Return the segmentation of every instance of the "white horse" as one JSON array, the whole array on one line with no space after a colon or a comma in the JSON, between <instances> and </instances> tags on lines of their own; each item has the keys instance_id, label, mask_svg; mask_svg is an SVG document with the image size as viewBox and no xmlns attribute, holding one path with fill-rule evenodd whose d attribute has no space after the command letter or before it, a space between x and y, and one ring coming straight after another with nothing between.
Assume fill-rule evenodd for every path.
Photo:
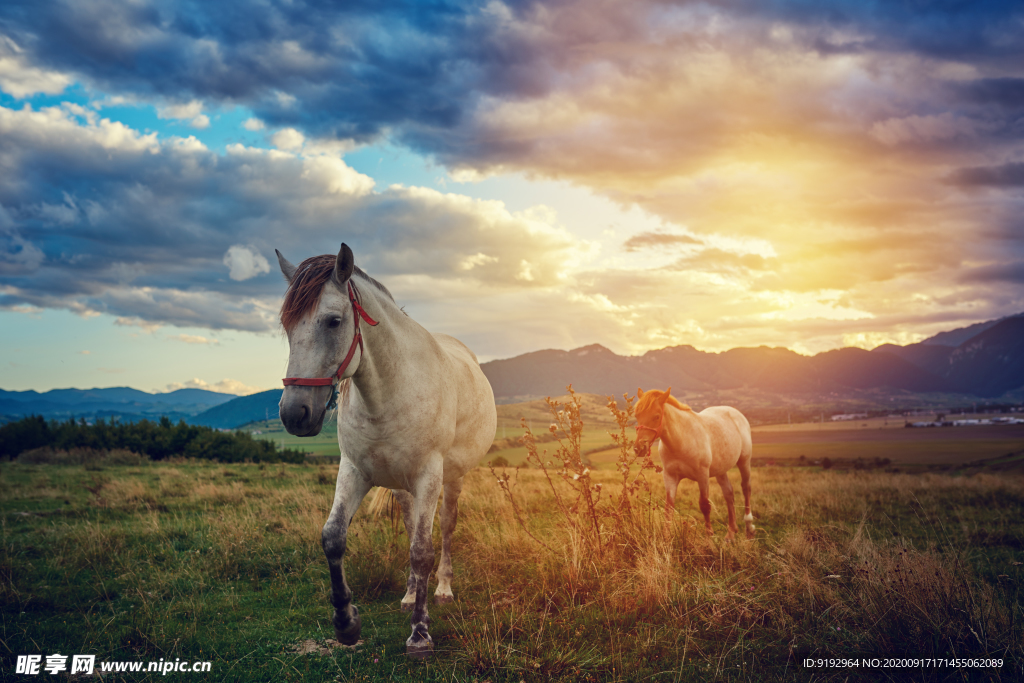
<instances>
[{"instance_id":1,"label":"white horse","mask_svg":"<svg viewBox=\"0 0 1024 683\"><path fill-rule=\"evenodd\" d=\"M457 518L457 501L465 474L479 462L494 438L497 419L492 390L474 354L458 340L444 334L431 334L400 310L385 287L356 267L351 249L343 243L339 254L308 258L296 268L277 252L281 269L289 284L281 315L291 349L279 416L290 434L312 437L320 432L327 408L338 403L338 437L341 456L333 506L321 534L332 582L333 623L338 641L352 645L359 640L361 623L344 575L343 562L348 527L361 501L373 486L390 487L400 503L410 541L410 571L402 609L411 611L412 632L406 643L409 657L429 657L434 648L428 631L427 588L434 557L431 534L435 509L443 487L444 501L441 513L442 549L435 599L440 603L453 600L450 544Z\"/></svg>"},{"instance_id":2,"label":"white horse","mask_svg":"<svg viewBox=\"0 0 1024 683\"><path fill-rule=\"evenodd\" d=\"M719 481L728 510L728 527L727 540L733 540L737 530L733 489L727 471L735 466L739 468L745 503L746 537L753 538L755 529L751 507L750 475L752 447L750 426L746 418L735 408L724 406L709 407L698 413L671 396L670 388L666 391L638 389L635 413L637 421L637 441L651 444L658 439L667 496L665 512L668 520L674 510L676 491L682 478L697 481L699 489L699 505L704 517L707 533L713 535L708 479L713 476Z\"/></svg>"}]
</instances>

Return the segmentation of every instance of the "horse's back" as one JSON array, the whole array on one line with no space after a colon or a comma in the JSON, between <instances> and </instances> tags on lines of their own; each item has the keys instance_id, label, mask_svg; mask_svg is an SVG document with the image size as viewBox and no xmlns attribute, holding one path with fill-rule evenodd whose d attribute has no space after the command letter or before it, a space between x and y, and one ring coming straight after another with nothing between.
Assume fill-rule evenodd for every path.
<instances>
[{"instance_id":1,"label":"horse's back","mask_svg":"<svg viewBox=\"0 0 1024 683\"><path fill-rule=\"evenodd\" d=\"M707 427L713 441L713 459L722 468L728 469L736 465L739 461L750 458L752 454L752 440L749 422L741 412L730 406L713 406L701 411L699 415Z\"/></svg>"}]
</instances>

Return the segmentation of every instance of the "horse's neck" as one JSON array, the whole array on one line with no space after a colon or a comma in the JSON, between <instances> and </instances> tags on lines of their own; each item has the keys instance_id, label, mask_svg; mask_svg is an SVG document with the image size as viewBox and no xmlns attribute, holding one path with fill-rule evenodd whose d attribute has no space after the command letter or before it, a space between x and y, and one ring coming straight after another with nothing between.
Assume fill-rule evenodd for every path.
<instances>
[{"instance_id":1,"label":"horse's neck","mask_svg":"<svg viewBox=\"0 0 1024 683\"><path fill-rule=\"evenodd\" d=\"M692 410L679 409L671 405L665 405L663 413L663 424L668 425L669 437L672 442L670 445L681 449L684 445L685 435L692 432L696 429L702 429L700 416ZM663 441L665 430L663 429Z\"/></svg>"},{"instance_id":2,"label":"horse's neck","mask_svg":"<svg viewBox=\"0 0 1024 683\"><path fill-rule=\"evenodd\" d=\"M359 326L363 337L363 348L358 367L352 378L352 382L366 411L373 416L394 408L395 397L404 395L416 357L423 350L424 346L437 345L431 334L409 317L385 294L366 281L357 280L361 303L369 316L379 323L375 326L371 326L362 321Z\"/></svg>"}]
</instances>

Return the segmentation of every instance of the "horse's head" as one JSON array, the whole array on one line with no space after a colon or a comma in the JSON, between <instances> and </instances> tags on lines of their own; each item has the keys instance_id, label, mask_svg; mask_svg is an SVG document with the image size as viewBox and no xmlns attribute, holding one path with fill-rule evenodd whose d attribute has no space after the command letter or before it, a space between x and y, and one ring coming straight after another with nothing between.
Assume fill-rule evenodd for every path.
<instances>
[{"instance_id":1,"label":"horse's head","mask_svg":"<svg viewBox=\"0 0 1024 683\"><path fill-rule=\"evenodd\" d=\"M279 406L281 420L289 433L299 436L315 436L320 432L335 383L350 376L355 372L362 354L361 344L356 348L357 319L360 309L350 298L350 280L354 267L354 257L350 248L343 243L337 257L326 255L308 258L296 268L277 251L280 267L289 285L281 311L281 320L289 341L288 377ZM342 369L347 353L349 362Z\"/></svg>"},{"instance_id":2,"label":"horse's head","mask_svg":"<svg viewBox=\"0 0 1024 683\"><path fill-rule=\"evenodd\" d=\"M661 437L664 420L664 405L671 400L673 404L679 404L670 394L671 386L666 391L650 390L645 392L638 387L637 396L638 400L635 409L637 440L640 443L650 444Z\"/></svg>"}]
</instances>

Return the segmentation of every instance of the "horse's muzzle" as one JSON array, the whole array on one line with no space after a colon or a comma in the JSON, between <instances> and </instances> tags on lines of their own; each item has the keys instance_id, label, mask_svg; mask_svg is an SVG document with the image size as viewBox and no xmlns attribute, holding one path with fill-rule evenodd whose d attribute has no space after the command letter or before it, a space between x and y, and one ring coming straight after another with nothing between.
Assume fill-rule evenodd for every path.
<instances>
[{"instance_id":1,"label":"horse's muzzle","mask_svg":"<svg viewBox=\"0 0 1024 683\"><path fill-rule=\"evenodd\" d=\"M280 418L285 428L290 434L302 437L311 437L319 434L327 411L324 407L326 400L320 398L323 391L321 387L286 387L279 404L279 410Z\"/></svg>"}]
</instances>

